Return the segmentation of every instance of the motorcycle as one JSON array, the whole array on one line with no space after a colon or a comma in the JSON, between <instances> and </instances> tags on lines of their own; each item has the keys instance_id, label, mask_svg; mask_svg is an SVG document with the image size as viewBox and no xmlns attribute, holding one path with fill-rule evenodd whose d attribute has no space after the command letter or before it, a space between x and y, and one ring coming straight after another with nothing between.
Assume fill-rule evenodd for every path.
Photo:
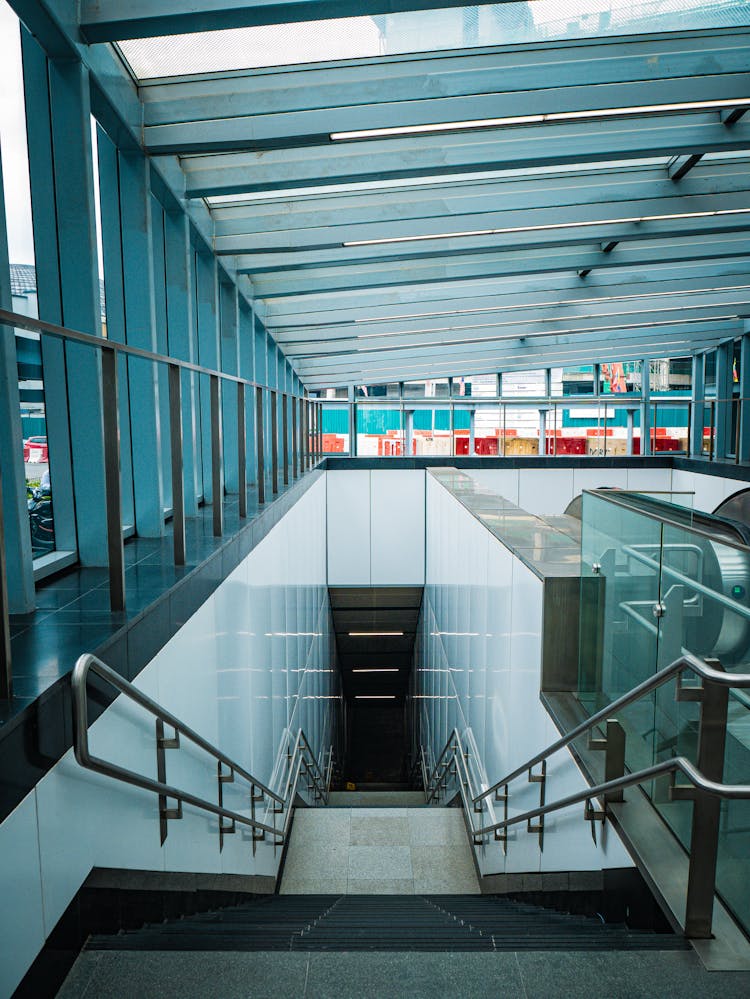
<instances>
[{"instance_id":1,"label":"motorcycle","mask_svg":"<svg viewBox=\"0 0 750 999\"><path fill-rule=\"evenodd\" d=\"M52 505L52 496L49 487L40 486L35 488L27 488L27 497L33 556L37 557L55 551L54 523Z\"/></svg>"}]
</instances>

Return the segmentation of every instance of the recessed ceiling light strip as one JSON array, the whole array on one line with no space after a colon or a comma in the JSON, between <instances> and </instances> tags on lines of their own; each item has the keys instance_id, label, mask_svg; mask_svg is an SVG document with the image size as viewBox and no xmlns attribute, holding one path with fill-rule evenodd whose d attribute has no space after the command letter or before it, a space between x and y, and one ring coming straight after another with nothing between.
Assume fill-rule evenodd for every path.
<instances>
[{"instance_id":1,"label":"recessed ceiling light strip","mask_svg":"<svg viewBox=\"0 0 750 999\"><path fill-rule=\"evenodd\" d=\"M417 136L427 134L482 130L523 125L541 124L551 122L570 122L580 120L602 119L673 113L718 110L729 108L750 108L750 98L738 98L696 102L688 102L601 109L596 109L471 120L335 132L329 134L331 141L353 141L383 138Z\"/></svg>"}]
</instances>

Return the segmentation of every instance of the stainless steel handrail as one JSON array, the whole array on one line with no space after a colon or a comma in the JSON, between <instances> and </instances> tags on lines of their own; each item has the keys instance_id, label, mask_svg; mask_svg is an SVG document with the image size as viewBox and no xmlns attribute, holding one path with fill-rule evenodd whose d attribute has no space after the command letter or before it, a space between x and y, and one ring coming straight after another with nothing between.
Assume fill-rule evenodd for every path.
<instances>
[{"instance_id":1,"label":"stainless steel handrail","mask_svg":"<svg viewBox=\"0 0 750 999\"><path fill-rule=\"evenodd\" d=\"M608 719L621 709L628 706L688 669L703 679L727 687L750 688L750 674L735 674L716 669L694 655L686 653L608 705L585 720L565 735L515 769L477 796L475 803L493 794L559 750L566 747L577 738Z\"/></svg>"},{"instance_id":2,"label":"stainless steel handrail","mask_svg":"<svg viewBox=\"0 0 750 999\"><path fill-rule=\"evenodd\" d=\"M467 828L475 845L482 845L490 834L507 846L509 827L524 822L528 831L537 833L542 850L546 815L585 801L584 818L590 822L595 839L595 821L605 822L611 802L623 801L622 789L671 775L670 800L692 800L693 808L684 930L687 937L710 937L718 855L721 799L750 799L750 784L726 784L722 782L727 724L727 708L730 689L750 687L750 675L726 673L717 661L705 662L688 652L580 724L498 782L477 795L473 792L467 754L463 749L459 732L454 728L431 773L424 778L427 803L439 798L444 788L447 796L449 777L456 776ZM632 773L626 773L625 731L613 715L673 678L677 679L676 699L700 702L697 766L681 755ZM547 758L605 721L607 738L595 740L591 747L606 750L605 781L550 802L546 802ZM511 782L524 773L540 787L540 805L509 817L508 808ZM503 803L504 817L496 821L492 813L493 803L487 799L494 794L494 801ZM701 685L683 685L682 674L689 670L702 680ZM689 783L676 785L675 774L682 773ZM488 809L491 821L474 818ZM592 805L594 799L601 799L605 806L599 810ZM541 772L533 773L536 764L541 764Z\"/></svg>"},{"instance_id":3,"label":"stainless steel handrail","mask_svg":"<svg viewBox=\"0 0 750 999\"><path fill-rule=\"evenodd\" d=\"M311 778L315 798L327 802L328 794L327 784L302 729L297 732L292 752L288 754L289 769L282 794L277 793L224 753L89 652L78 658L71 676L74 724L74 751L77 762L87 769L160 795L160 817L170 819L181 818L181 803L188 804L235 823L251 827L255 838L264 838L266 833L273 836L274 845L282 845L287 837L300 775L304 772ZM157 721L157 754L165 748L179 748L179 737L183 736L217 761L219 804L215 803L169 784L164 780L156 780L96 756L90 752L88 712L88 680L92 672L155 717ZM223 806L221 788L224 781L232 780L239 775L250 787L251 816L246 815ZM255 818L255 805L267 799L274 818L273 825ZM165 724L175 731L174 738L168 740L159 734ZM177 801L180 807L176 813L166 810L166 799ZM282 828L276 826L275 817L278 813L285 816ZM225 833L234 830L220 824L219 831Z\"/></svg>"}]
</instances>

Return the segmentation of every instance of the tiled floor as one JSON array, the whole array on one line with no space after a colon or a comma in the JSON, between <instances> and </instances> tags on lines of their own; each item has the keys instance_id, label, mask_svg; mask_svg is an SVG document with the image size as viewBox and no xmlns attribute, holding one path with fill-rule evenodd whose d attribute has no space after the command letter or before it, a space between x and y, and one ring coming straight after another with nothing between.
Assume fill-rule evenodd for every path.
<instances>
[{"instance_id":1,"label":"tiled floor","mask_svg":"<svg viewBox=\"0 0 750 999\"><path fill-rule=\"evenodd\" d=\"M479 886L461 809L413 807L353 808L331 808L298 809L295 817L280 890L282 894L402 894L479 893Z\"/></svg>"},{"instance_id":2,"label":"tiled floor","mask_svg":"<svg viewBox=\"0 0 750 999\"><path fill-rule=\"evenodd\" d=\"M115 613L110 611L107 568L72 568L36 586L37 609L31 614L10 616L14 698L10 702L0 701L0 729L59 678L69 673L79 655L95 649L155 601L253 519L259 511L255 490L251 487L248 491L248 519L240 522L238 496L226 496L224 503L224 534L222 538L213 538L212 506L201 507L198 516L186 520L186 567L174 567L171 522L167 523L165 536L159 539L135 538L125 542L126 611ZM268 484L266 509L273 497ZM281 485L279 495L286 490Z\"/></svg>"},{"instance_id":3,"label":"tiled floor","mask_svg":"<svg viewBox=\"0 0 750 999\"><path fill-rule=\"evenodd\" d=\"M306 953L126 952L83 952L76 962L57 999L204 999L218 995L225 999L475 999L697 999L745 999L750 993L750 973L706 972L694 952L534 952L473 954L469 953Z\"/></svg>"}]
</instances>

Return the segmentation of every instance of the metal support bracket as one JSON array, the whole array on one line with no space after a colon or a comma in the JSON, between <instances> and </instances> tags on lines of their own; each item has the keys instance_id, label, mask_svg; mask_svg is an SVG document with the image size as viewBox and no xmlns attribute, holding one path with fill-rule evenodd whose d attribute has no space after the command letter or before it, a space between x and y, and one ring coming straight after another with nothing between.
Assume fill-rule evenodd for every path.
<instances>
[{"instance_id":1,"label":"metal support bracket","mask_svg":"<svg viewBox=\"0 0 750 999\"><path fill-rule=\"evenodd\" d=\"M597 844L596 829L596 822L601 822L603 826L606 821L606 810L596 809L592 803L592 799L585 799L584 817L590 824L592 839L595 845Z\"/></svg>"},{"instance_id":2,"label":"metal support bracket","mask_svg":"<svg viewBox=\"0 0 750 999\"><path fill-rule=\"evenodd\" d=\"M223 787L225 783L234 783L234 771L230 768L226 774L223 770L223 765L221 759L217 763L218 793L218 803L220 808L223 807ZM236 831L236 823L232 819L229 824L224 824L220 816L219 823L219 839L220 853L223 849L224 836L228 834L234 834Z\"/></svg>"},{"instance_id":3,"label":"metal support bracket","mask_svg":"<svg viewBox=\"0 0 750 999\"><path fill-rule=\"evenodd\" d=\"M540 791L539 806L544 807L546 798L546 787L547 761L543 760L541 764L541 769L538 774L534 774L531 767L528 772L528 781L531 783L540 783ZM540 815L537 824L527 819L527 832L538 833L538 839L540 852L543 852L544 838L544 829L545 819L544 815Z\"/></svg>"},{"instance_id":4,"label":"metal support bracket","mask_svg":"<svg viewBox=\"0 0 750 999\"><path fill-rule=\"evenodd\" d=\"M157 779L161 784L166 784L166 749L178 749L180 745L179 732L175 731L174 736L170 738L165 738L163 721L159 718L155 721L157 768ZM167 808L167 796L160 794L158 798L158 806L160 825L160 844L163 845L167 837L168 831L168 820L177 820L182 818L182 802L178 801L177 808Z\"/></svg>"}]
</instances>

